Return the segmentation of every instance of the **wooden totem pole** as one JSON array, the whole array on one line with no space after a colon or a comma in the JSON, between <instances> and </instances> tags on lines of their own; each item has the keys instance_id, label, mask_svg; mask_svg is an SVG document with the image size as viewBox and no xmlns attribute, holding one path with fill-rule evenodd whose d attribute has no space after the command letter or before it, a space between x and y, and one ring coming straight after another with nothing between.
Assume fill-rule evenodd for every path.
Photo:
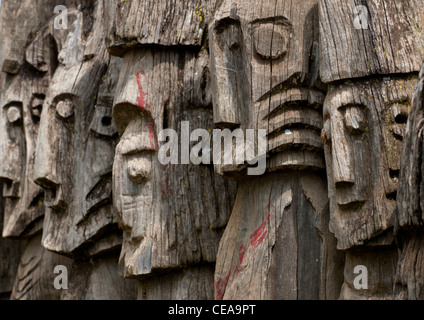
<instances>
[{"instance_id":1,"label":"wooden totem pole","mask_svg":"<svg viewBox=\"0 0 424 320\"><path fill-rule=\"evenodd\" d=\"M224 0L215 15L209 30L215 127L232 130L238 128L247 134L248 129L265 130L267 139L265 144L266 162L266 172L259 176L249 176L250 163L214 165L218 173L239 180L238 193L231 217L219 247L215 277L215 299L307 299L336 298L341 286L341 258L335 250L335 242L327 227L329 218L324 156L320 133L323 126L322 113L325 91L318 78L319 56L318 21L318 1L250 1ZM260 157L261 143L252 146ZM237 149L238 144L234 143L233 150Z\"/></svg>"},{"instance_id":2,"label":"wooden totem pole","mask_svg":"<svg viewBox=\"0 0 424 320\"><path fill-rule=\"evenodd\" d=\"M118 228L112 213L112 164L117 138L117 133L112 124L112 105L116 76L120 67L120 60L111 60L106 50L104 39L105 13L103 1L80 3L76 6L71 3L68 8L68 17L67 36L57 52L58 63L42 104L39 132L35 151L33 180L43 188L45 209L42 239L43 246L49 250L73 258L73 266L69 270L69 289L63 292L61 299L135 299L136 289L133 283L118 276L117 268L118 258L122 242L122 233Z\"/></svg>"},{"instance_id":3,"label":"wooden totem pole","mask_svg":"<svg viewBox=\"0 0 424 320\"><path fill-rule=\"evenodd\" d=\"M129 1L110 1L111 8L115 8L109 34L111 53L124 58L114 101L113 116L121 139L117 147L113 171L114 185L114 205L120 227L124 230L124 240L120 261L124 276L139 279L138 299L212 299L214 290L213 283L215 262L219 241L230 214L236 185L215 174L211 164L194 164L184 158L186 150L182 145L190 143L190 132L196 129L213 130L213 119L209 81L209 57L205 41L207 32L206 27L216 1L183 1L170 4L166 1L145 1L134 0ZM177 161L160 161L160 150L166 147L166 143L159 138L170 133L171 147L177 147Z\"/></svg>"},{"instance_id":4,"label":"wooden totem pole","mask_svg":"<svg viewBox=\"0 0 424 320\"><path fill-rule=\"evenodd\" d=\"M395 233L401 252L398 263L395 284L395 299L424 300L424 260L423 256L424 250L423 209L424 194L423 193L423 163L422 156L423 146L424 88L424 65L420 72L419 81L413 96L408 122L406 129L402 154L401 168L399 180L399 189L397 197L397 207L396 216Z\"/></svg>"},{"instance_id":5,"label":"wooden totem pole","mask_svg":"<svg viewBox=\"0 0 424 320\"><path fill-rule=\"evenodd\" d=\"M325 146L331 218L330 229L337 237L337 248L346 252L343 288L340 299L392 299L398 253L394 242L393 233L402 144L412 96L417 80L417 75L424 57L424 51L421 32L423 24L422 1L362 1L360 6L356 1L319 0L320 33L320 73L322 81L329 85L329 91L324 103L324 123L323 138ZM359 270L367 270L368 286L354 283Z\"/></svg>"}]
</instances>

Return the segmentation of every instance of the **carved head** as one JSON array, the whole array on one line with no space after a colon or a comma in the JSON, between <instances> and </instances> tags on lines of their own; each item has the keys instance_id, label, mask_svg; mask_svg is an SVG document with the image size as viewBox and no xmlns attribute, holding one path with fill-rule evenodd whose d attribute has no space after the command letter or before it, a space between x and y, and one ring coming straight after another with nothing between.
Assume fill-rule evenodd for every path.
<instances>
[{"instance_id":1,"label":"carved head","mask_svg":"<svg viewBox=\"0 0 424 320\"><path fill-rule=\"evenodd\" d=\"M43 246L50 250L70 254L79 249L87 248L93 238L107 235L108 228L112 228L114 221L111 212L111 195L112 163L117 135L112 122L112 101L114 84L112 75L119 69L119 64L111 63L109 74L106 73L109 59L103 39L98 35L103 33L102 5L101 1L96 4L95 12L91 14L96 17L94 24L79 12L66 41L59 55L60 64L55 73L44 101L36 149L34 181L45 189L45 201L46 211L43 230ZM107 249L117 244L111 240L105 247L90 249L89 255L93 251Z\"/></svg>"},{"instance_id":2,"label":"carved head","mask_svg":"<svg viewBox=\"0 0 424 320\"><path fill-rule=\"evenodd\" d=\"M227 193L228 185L219 177L214 176L212 166L187 164L171 164L163 165L159 160L158 152L163 143L157 140L162 129L172 129L181 136L181 121L189 121L192 129L202 128L207 129L213 127L210 100L202 85L207 70L208 56L203 50L199 53L177 51L170 48L147 49L133 50L125 55L114 103L113 117L121 138L116 150L113 174L114 182L114 204L120 226L124 231L124 241L120 260L126 277L142 277L153 273L159 269L179 268L183 266L215 261L219 239L222 234L220 229L226 224L231 207ZM189 141L179 140L178 147Z\"/></svg>"},{"instance_id":3,"label":"carved head","mask_svg":"<svg viewBox=\"0 0 424 320\"><path fill-rule=\"evenodd\" d=\"M48 80L48 75L35 80L29 80L24 74L16 77L4 93L1 101L0 130L2 137L0 141L0 176L3 180L3 197L6 198L5 217L3 236L7 237L12 236L17 237L23 234L32 222L43 215L43 191L32 180L35 141L38 132L39 118L39 107L42 103Z\"/></svg>"},{"instance_id":4,"label":"carved head","mask_svg":"<svg viewBox=\"0 0 424 320\"><path fill-rule=\"evenodd\" d=\"M322 145L318 136L322 126L321 110L324 96L319 90L313 88L318 82L318 1L311 0L294 3L278 0L275 4L268 1L255 2L238 0L224 0L216 14L210 30L211 67L214 109L214 123L219 128L266 129L268 136L268 169L315 167L323 169ZM229 174L239 170L236 166L217 167L218 172Z\"/></svg>"},{"instance_id":5,"label":"carved head","mask_svg":"<svg viewBox=\"0 0 424 320\"><path fill-rule=\"evenodd\" d=\"M398 179L400 167L400 156L410 103L416 80L412 78L407 80L386 78L382 79L358 82L353 83L349 81L343 85L331 87L324 104L324 123L323 138L325 147L331 211L331 221L330 228L335 234L340 249L346 249L356 245L360 245L382 234L393 226L394 212Z\"/></svg>"},{"instance_id":6,"label":"carved head","mask_svg":"<svg viewBox=\"0 0 424 320\"><path fill-rule=\"evenodd\" d=\"M37 4L28 4L25 10L14 7L22 2L14 3L7 1L2 5L2 37L3 55L0 60L3 64L2 82L0 104L0 177L4 182L3 195L6 199L3 236L8 237L28 236L40 230L41 224L41 219L44 214L43 200L44 196L43 190L32 181L34 166L35 146L39 128L40 117L43 103L51 78L57 66L57 48L62 45L62 40L67 34L63 31L53 32L53 26L54 18L46 19L54 13L50 3L43 1ZM4 26L13 12L17 9L24 17L16 18L16 27L12 33L8 33L8 26ZM19 38L12 46L8 45L15 37ZM45 4L43 9L36 6ZM39 22L42 26L34 29ZM29 13L32 9L36 10Z\"/></svg>"}]
</instances>

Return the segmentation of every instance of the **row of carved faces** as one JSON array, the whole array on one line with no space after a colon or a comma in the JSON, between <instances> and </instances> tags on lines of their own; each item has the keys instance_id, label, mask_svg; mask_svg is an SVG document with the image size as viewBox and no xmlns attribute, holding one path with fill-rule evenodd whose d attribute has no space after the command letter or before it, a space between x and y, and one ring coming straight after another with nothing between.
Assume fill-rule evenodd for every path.
<instances>
[{"instance_id":1,"label":"row of carved faces","mask_svg":"<svg viewBox=\"0 0 424 320\"><path fill-rule=\"evenodd\" d=\"M3 181L3 195L6 199L3 237L29 236L39 231L44 218L43 244L49 249L60 252L71 253L114 221L111 210L111 199L112 163L118 136L112 122L112 96L110 80L105 78L108 67L119 73L119 64L109 61L105 46L98 41L99 52L95 55L88 54L84 43L95 43L95 34L83 35L83 13L73 8L69 13L69 23L73 26L67 32L54 30L52 18L43 25L23 51L24 60L20 69L16 74L2 74L4 81L1 98L2 107L0 120L1 140L0 144L1 156L0 176ZM101 213L104 218L87 221L89 214Z\"/></svg>"},{"instance_id":2,"label":"row of carved faces","mask_svg":"<svg viewBox=\"0 0 424 320\"><path fill-rule=\"evenodd\" d=\"M123 258L128 276L149 273L153 269L214 260L212 252L216 251L221 229L226 224L231 208L219 194L232 198L231 189L223 179L213 176L213 167L189 165L183 169L162 165L158 159L158 134L162 129L171 128L178 131L180 120L190 120L194 128L210 125L221 128L266 129L268 134L268 170L327 170L331 201L333 229L341 249L349 248L388 228L392 223L401 144L415 80L394 79L343 84L325 91L318 78L317 50L318 46L316 1L304 1L301 8L293 11L282 2L263 6L261 13L242 1L224 1L210 28L210 55L170 48L140 49L127 52L114 72L121 70L116 88L109 88L110 95L100 96L98 87L108 82L106 70L109 63L105 51L61 64L51 72L30 72L20 72L3 91L0 121L1 147L0 176L3 180L3 195L7 200L3 235L17 237L31 233L36 221L44 216L43 245L50 250L71 254L107 235L117 222L124 232ZM228 174L241 171L239 167L214 167L218 173ZM378 211L387 212L380 222L372 218ZM189 195L197 188L202 198L192 199ZM213 98L213 122L208 111ZM114 123L122 139L114 150L118 139ZM112 213L112 191L114 208Z\"/></svg>"}]
</instances>

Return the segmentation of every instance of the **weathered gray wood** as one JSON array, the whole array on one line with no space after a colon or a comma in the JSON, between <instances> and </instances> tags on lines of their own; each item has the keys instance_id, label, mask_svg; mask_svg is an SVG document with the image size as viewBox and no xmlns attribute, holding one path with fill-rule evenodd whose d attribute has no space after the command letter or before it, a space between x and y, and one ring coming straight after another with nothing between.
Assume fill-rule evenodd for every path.
<instances>
[{"instance_id":1,"label":"weathered gray wood","mask_svg":"<svg viewBox=\"0 0 424 320\"><path fill-rule=\"evenodd\" d=\"M397 248L394 246L379 246L371 249L367 248L347 251L346 256L346 261L344 273L345 277L345 281L341 290L340 299L345 300L392 300L394 297L394 285L398 255L397 254ZM354 283L356 277L362 275L362 271L355 273L355 266L365 266L367 269L367 289L356 290Z\"/></svg>"},{"instance_id":2,"label":"weathered gray wood","mask_svg":"<svg viewBox=\"0 0 424 320\"><path fill-rule=\"evenodd\" d=\"M359 2L354 0L320 0L319 6L320 12L320 75L322 80L327 83L342 79L360 78L376 74L382 75L417 72L420 70L424 55L424 44L422 38L422 32L424 25L422 10L424 2L420 0L392 1L378 0L367 0ZM360 20L361 14L367 14L367 18ZM366 7L363 11L360 6Z\"/></svg>"},{"instance_id":3,"label":"weathered gray wood","mask_svg":"<svg viewBox=\"0 0 424 320\"><path fill-rule=\"evenodd\" d=\"M201 128L211 132L213 128L209 74L209 55L205 45L207 24L212 15L215 1L120 1L114 10L112 22L109 26L109 49L112 54L123 56L124 61L115 98L113 115L121 140L116 150L114 166L114 202L120 226L124 231L124 240L120 263L125 276L139 279L139 299L213 299L213 268L220 238L228 220L235 194L235 184L214 174L212 165L176 164L161 165L158 159L159 144L158 136L162 129L174 129L180 137L182 130L182 121L189 121L190 130Z\"/></svg>"},{"instance_id":4,"label":"weathered gray wood","mask_svg":"<svg viewBox=\"0 0 424 320\"><path fill-rule=\"evenodd\" d=\"M396 272L394 268L380 265L381 256L389 260L391 266L398 257L393 235L402 145L413 91L417 80L416 76L422 63L424 50L421 33L422 15L420 1L389 2L385 1L364 1L360 3L353 1L320 0L319 7L320 31L320 74L323 81L331 85L324 104L324 128L322 137L325 144L325 149L331 213L330 231L334 232L338 241L337 248L347 250L345 269L345 280L340 299L390 299L394 297L393 285ZM369 290L355 289L352 284L354 267L362 261L367 268L372 286Z\"/></svg>"},{"instance_id":5,"label":"weathered gray wood","mask_svg":"<svg viewBox=\"0 0 424 320\"><path fill-rule=\"evenodd\" d=\"M0 300L6 300L10 299L16 274L18 267L20 259L21 253L22 253L26 243L26 241L19 241L2 238L0 238ZM0 197L0 229L1 231L3 226L4 210L4 202L2 197Z\"/></svg>"},{"instance_id":6,"label":"weathered gray wood","mask_svg":"<svg viewBox=\"0 0 424 320\"><path fill-rule=\"evenodd\" d=\"M0 298L85 300L116 299L424 299L422 163L423 71L413 99L412 95L424 56L422 0L386 1L292 0L142 0L72 0L56 1L2 0L0 19L0 163L2 236L17 240L0 239ZM248 161L231 164L207 164L182 163L185 127L182 121L189 121L189 133L199 127L211 133L214 128L266 130L267 143L248 142L256 149L265 145L266 171L261 177L248 176ZM161 164L158 157L164 143L158 138L162 129L174 129L178 135L178 164ZM53 288L54 266L66 264L69 272L69 290L61 291ZM54 29L54 7L59 4L68 7L68 30ZM368 289L355 288L357 265L366 266L368 273Z\"/></svg>"},{"instance_id":7,"label":"weathered gray wood","mask_svg":"<svg viewBox=\"0 0 424 320\"><path fill-rule=\"evenodd\" d=\"M111 198L112 163L117 134L112 122L112 99L120 66L120 59L114 59L111 63L103 38L97 35L104 34L104 8L103 1L98 1L91 11L90 20L86 16L90 11L76 12L76 19L67 39L58 55L60 63L54 74L45 99L41 115L39 136L35 154L35 164L34 181L45 189L46 210L43 231L43 246L50 250L78 257L87 257L121 246L121 237L112 213ZM86 26L91 24L91 30ZM84 33L88 28L89 34Z\"/></svg>"},{"instance_id":8,"label":"weathered gray wood","mask_svg":"<svg viewBox=\"0 0 424 320\"><path fill-rule=\"evenodd\" d=\"M424 114L423 112L424 100L424 66L420 74L420 79L415 90L405 134L405 139L402 151L402 156L397 203L395 232L401 251L397 268L395 292L397 299L420 300L424 299L424 281L423 277L424 273L423 258L424 247L423 206L422 155L423 139L422 122Z\"/></svg>"},{"instance_id":9,"label":"weathered gray wood","mask_svg":"<svg viewBox=\"0 0 424 320\"><path fill-rule=\"evenodd\" d=\"M169 46L185 45L201 47L207 25L214 12L216 0L182 1L166 0L162 1L150 0L108 0L107 4L111 21L109 21L108 44L112 53L118 55L122 55L133 48L142 45L158 45Z\"/></svg>"},{"instance_id":10,"label":"weathered gray wood","mask_svg":"<svg viewBox=\"0 0 424 320\"><path fill-rule=\"evenodd\" d=\"M305 1L297 3L290 1L247 1L225 0L217 11L209 29L209 44L211 52L211 68L215 126L220 128L266 130L267 136L267 168L269 173L259 178L246 177L240 166L215 164L216 172L228 176L234 176L242 180L238 190L236 203L219 248L215 278L215 298L222 299L313 299L338 297L343 279L343 253L336 251L334 237L328 230L329 213L325 178L319 175L324 170L323 148L320 133L323 126L322 109L325 95L318 78L318 1ZM286 170L283 175L276 170Z\"/></svg>"},{"instance_id":11,"label":"weathered gray wood","mask_svg":"<svg viewBox=\"0 0 424 320\"><path fill-rule=\"evenodd\" d=\"M304 168L311 167L322 170L325 166L321 156L322 144L319 138L319 133L322 127L321 109L325 94L318 89L318 77L318 1L310 0L295 5L290 1L247 1L225 0L219 7L209 28L209 45L211 53L211 73L214 110L214 124L221 128L262 129L266 130L268 138L267 151L270 158L266 166L271 170L290 168ZM216 172L232 176L240 170L239 166L216 165Z\"/></svg>"},{"instance_id":12,"label":"weathered gray wood","mask_svg":"<svg viewBox=\"0 0 424 320\"><path fill-rule=\"evenodd\" d=\"M423 226L423 196L422 192L423 188L422 183L422 161L421 157L422 147L422 124L424 104L423 92L424 78L424 66L420 74L420 78L414 93L405 134L404 143L402 151L402 158L399 182L399 189L397 201L397 227L406 229L411 228L419 228Z\"/></svg>"},{"instance_id":13,"label":"weathered gray wood","mask_svg":"<svg viewBox=\"0 0 424 320\"><path fill-rule=\"evenodd\" d=\"M213 292L214 263L209 265L187 268L180 270L163 274L163 275L139 281L138 292L138 300L210 300L214 299Z\"/></svg>"},{"instance_id":14,"label":"weathered gray wood","mask_svg":"<svg viewBox=\"0 0 424 320\"><path fill-rule=\"evenodd\" d=\"M54 288L54 279L58 275L54 273L54 268L59 265L65 266L69 270L71 266L72 260L57 254L47 251L41 244L41 234L39 234L30 239L21 257L14 284L11 299L16 300L59 300L63 291Z\"/></svg>"},{"instance_id":15,"label":"weathered gray wood","mask_svg":"<svg viewBox=\"0 0 424 320\"><path fill-rule=\"evenodd\" d=\"M114 103L114 110L113 114L121 139L116 150L114 166L114 203L120 226L124 231L124 240L121 261L125 276L138 277L142 283L147 276L154 275L159 271L166 274L178 282L180 278L171 276L174 270L187 265L193 267L203 263L211 263L215 262L219 240L228 220L235 192L235 185L214 174L212 165L176 164L163 165L159 162L158 155L159 148L158 135L162 129L174 129L181 137L182 127L181 121L189 121L191 131L198 128L211 129L213 126L209 95L202 86L202 81L208 70L207 52L178 51L171 48L158 48L133 50L125 55ZM188 288L176 283L172 296L196 296L192 293L177 292ZM202 273L195 273L202 283ZM156 297L155 293L147 293L148 297ZM212 296L212 291L207 297Z\"/></svg>"},{"instance_id":16,"label":"weathered gray wood","mask_svg":"<svg viewBox=\"0 0 424 320\"><path fill-rule=\"evenodd\" d=\"M215 276L215 298L220 299L318 299L323 296L334 300L340 292L342 277L340 271L340 257L327 258L336 252L323 228L319 234L316 229L317 221L323 221L328 214L328 205L325 191L326 183L319 175L284 173L274 173L256 179L252 179L240 184L236 200L230 220L220 243ZM336 271L332 273L328 272L328 268Z\"/></svg>"},{"instance_id":17,"label":"weathered gray wood","mask_svg":"<svg viewBox=\"0 0 424 320\"><path fill-rule=\"evenodd\" d=\"M103 41L104 15L103 1L98 1L95 6L88 2L77 7L75 0L62 3L69 7L68 16L69 29L60 31L54 28L53 7L45 6L42 16L46 19L34 30L32 24L24 20L1 19L15 23L22 37L27 37L24 44L20 44L20 67L14 75L1 74L1 113L0 118L1 152L0 176L4 179L3 195L6 199L3 235L9 237L30 237L30 242L22 256L13 289L12 299L61 299L62 292L53 288L54 270L55 265L66 265L70 271L71 263L84 264L81 259L105 253L109 253L108 257L96 257L96 267L88 270L76 269L72 275L70 284L73 290L62 296L77 299L127 299L136 297L136 283L125 280L118 275L118 254L122 241L122 233L118 228L111 212L112 192L111 188L113 155L117 134L112 122L112 103L121 61L118 57L110 59ZM53 219L59 218L55 226L51 226L52 210L64 207L61 201L52 204L50 190L45 191L33 182L35 170L35 176L47 167L45 162L40 167L39 152L36 143L39 130L42 140L42 148L51 147L48 143L62 133L47 123L48 128L38 125L52 119L46 119L43 110L48 112L53 99L58 116L73 118L76 111L67 98L75 98L74 102L85 111L75 125L75 134L81 134L78 142L71 133L70 138L75 143L76 149L67 151L63 146L48 155L57 168L49 167L47 173L64 173L60 182L68 188L62 196L74 205L68 209L68 214L53 212ZM75 261L48 251L42 247L40 233L45 213L43 237L55 239L42 242L48 249L75 257ZM91 279L83 287L83 292L76 290L83 284L74 282L81 278ZM15 34L4 34L2 28L2 44ZM31 11L33 7L21 0L22 9ZM75 160L73 170L67 166L70 160ZM14 257L10 255L10 268L14 266ZM11 52L6 50L2 54L13 57ZM63 122L62 127L66 132L68 123ZM53 4L48 1L39 1L36 6L43 2ZM1 283L6 285L7 277ZM73 194L67 190L77 190Z\"/></svg>"},{"instance_id":18,"label":"weathered gray wood","mask_svg":"<svg viewBox=\"0 0 424 320\"><path fill-rule=\"evenodd\" d=\"M409 79L402 78L378 79L368 81L350 82L330 88L324 106L324 138L327 142L325 147L330 201L331 218L330 229L335 235L338 240L338 249L348 249L354 246L362 245L394 227L394 212L398 178L400 167L400 156L408 112L416 80L414 76Z\"/></svg>"},{"instance_id":19,"label":"weathered gray wood","mask_svg":"<svg viewBox=\"0 0 424 320\"><path fill-rule=\"evenodd\" d=\"M61 300L135 300L137 296L137 281L130 279L123 279L118 273L117 264L118 266L118 256L114 253L100 256L100 257L91 259L88 261L74 260L72 266L69 270L69 289L62 291Z\"/></svg>"}]
</instances>

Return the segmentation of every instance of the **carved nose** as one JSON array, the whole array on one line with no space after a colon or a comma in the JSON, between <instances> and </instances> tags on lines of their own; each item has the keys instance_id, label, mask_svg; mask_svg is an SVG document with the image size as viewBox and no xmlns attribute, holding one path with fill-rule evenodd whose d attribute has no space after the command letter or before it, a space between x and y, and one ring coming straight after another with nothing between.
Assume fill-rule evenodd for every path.
<instances>
[{"instance_id":1,"label":"carved nose","mask_svg":"<svg viewBox=\"0 0 424 320\"><path fill-rule=\"evenodd\" d=\"M47 190L57 189L62 184L57 174L57 169L58 163L57 158L58 150L57 150L59 143L57 135L51 128L50 120L45 114L48 110L43 108L43 115L41 120L37 142L36 146L33 179L36 184Z\"/></svg>"},{"instance_id":2,"label":"carved nose","mask_svg":"<svg viewBox=\"0 0 424 320\"><path fill-rule=\"evenodd\" d=\"M149 179L150 177L151 168L151 164L149 160L145 158L136 156L133 156L132 158L128 160L127 167L127 174L130 180L135 183L140 184Z\"/></svg>"},{"instance_id":3,"label":"carved nose","mask_svg":"<svg viewBox=\"0 0 424 320\"><path fill-rule=\"evenodd\" d=\"M355 184L354 166L355 164L353 160L354 155L354 151L349 144L345 137L343 133L335 134L333 131L332 155L333 153L333 176L334 182L336 187L344 187L351 186Z\"/></svg>"}]
</instances>

